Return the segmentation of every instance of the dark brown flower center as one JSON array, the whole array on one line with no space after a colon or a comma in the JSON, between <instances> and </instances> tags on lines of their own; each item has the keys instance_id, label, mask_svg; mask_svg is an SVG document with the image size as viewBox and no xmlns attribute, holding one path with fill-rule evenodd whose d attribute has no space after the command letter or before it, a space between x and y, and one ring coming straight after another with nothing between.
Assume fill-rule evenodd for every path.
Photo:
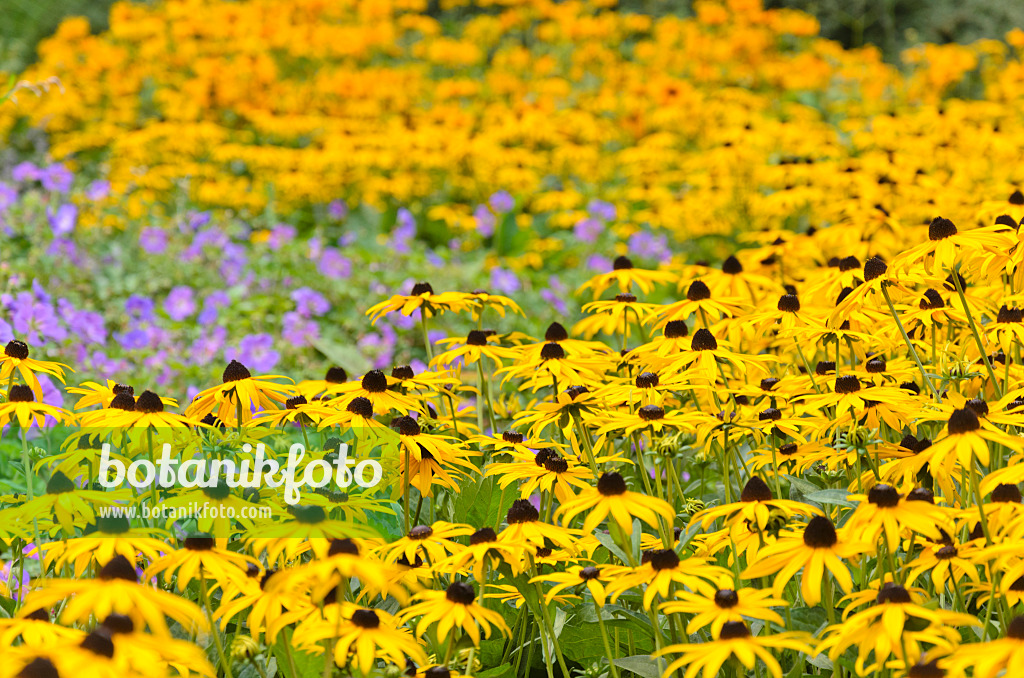
<instances>
[{"instance_id":1,"label":"dark brown flower center","mask_svg":"<svg viewBox=\"0 0 1024 678\"><path fill-rule=\"evenodd\" d=\"M828 518L821 516L814 516L804 529L803 538L805 545L811 548L832 548L838 541L838 537L834 525Z\"/></svg>"},{"instance_id":2,"label":"dark brown flower center","mask_svg":"<svg viewBox=\"0 0 1024 678\"><path fill-rule=\"evenodd\" d=\"M112 635L123 634L128 634L134 632L134 623L131 618L125 615L115 614L111 614L104 619L102 626L109 630Z\"/></svg>"},{"instance_id":3,"label":"dark brown flower center","mask_svg":"<svg viewBox=\"0 0 1024 678\"><path fill-rule=\"evenodd\" d=\"M836 378L834 385L834 391L838 394L847 394L859 392L861 388L860 380L855 375L844 375Z\"/></svg>"},{"instance_id":4,"label":"dark brown flower center","mask_svg":"<svg viewBox=\"0 0 1024 678\"><path fill-rule=\"evenodd\" d=\"M980 423L977 414L970 408L962 408L954 411L949 418L947 425L948 433L952 435L968 433L980 429Z\"/></svg>"},{"instance_id":5,"label":"dark brown flower center","mask_svg":"<svg viewBox=\"0 0 1024 678\"><path fill-rule=\"evenodd\" d=\"M801 309L799 298L793 294L787 294L782 296L781 296L777 304L777 309L781 312L786 312L795 313Z\"/></svg>"},{"instance_id":6,"label":"dark brown flower center","mask_svg":"<svg viewBox=\"0 0 1024 678\"><path fill-rule=\"evenodd\" d=\"M922 310L931 310L940 309L945 306L943 299L937 290L930 288L924 292L924 298L919 303L919 308Z\"/></svg>"},{"instance_id":7,"label":"dark brown flower center","mask_svg":"<svg viewBox=\"0 0 1024 678\"><path fill-rule=\"evenodd\" d=\"M883 275L887 270L887 265L879 256L874 256L866 261L864 267L864 278L865 282L871 281Z\"/></svg>"},{"instance_id":8,"label":"dark brown flower center","mask_svg":"<svg viewBox=\"0 0 1024 678\"><path fill-rule=\"evenodd\" d=\"M345 383L347 380L347 372L342 367L336 366L332 366L327 370L324 381L332 384Z\"/></svg>"},{"instance_id":9,"label":"dark brown flower center","mask_svg":"<svg viewBox=\"0 0 1024 678\"><path fill-rule=\"evenodd\" d=\"M134 411L136 406L135 398L131 395L127 393L120 393L115 395L109 406L110 409L117 409L125 411Z\"/></svg>"},{"instance_id":10,"label":"dark brown flower center","mask_svg":"<svg viewBox=\"0 0 1024 678\"><path fill-rule=\"evenodd\" d=\"M1017 616L1008 625L1006 634L1007 638L1024 641L1024 616Z\"/></svg>"},{"instance_id":11,"label":"dark brown flower center","mask_svg":"<svg viewBox=\"0 0 1024 678\"><path fill-rule=\"evenodd\" d=\"M446 589L446 598L453 603L470 606L475 600L475 592L472 586L463 582L454 582Z\"/></svg>"},{"instance_id":12,"label":"dark brown flower center","mask_svg":"<svg viewBox=\"0 0 1024 678\"><path fill-rule=\"evenodd\" d=\"M741 621L730 621L724 623L720 632L719 640L727 640L749 638L751 634L745 623Z\"/></svg>"},{"instance_id":13,"label":"dark brown flower center","mask_svg":"<svg viewBox=\"0 0 1024 678\"><path fill-rule=\"evenodd\" d=\"M539 513L528 499L518 499L513 502L507 513L506 519L508 524L514 524L532 522L539 520Z\"/></svg>"},{"instance_id":14,"label":"dark brown flower center","mask_svg":"<svg viewBox=\"0 0 1024 678\"><path fill-rule=\"evenodd\" d=\"M678 555L674 550L668 549L655 549L648 552L648 561L653 569L657 571L672 569L676 568L680 563L680 559Z\"/></svg>"},{"instance_id":15,"label":"dark brown flower center","mask_svg":"<svg viewBox=\"0 0 1024 678\"><path fill-rule=\"evenodd\" d=\"M900 495L895 488L886 484L877 484L868 491L868 501L873 504L882 508L892 508L897 506L900 499Z\"/></svg>"},{"instance_id":16,"label":"dark brown flower center","mask_svg":"<svg viewBox=\"0 0 1024 678\"><path fill-rule=\"evenodd\" d=\"M934 504L934 494L932 490L925 488L915 488L910 491L906 497L907 501L917 501Z\"/></svg>"},{"instance_id":17,"label":"dark brown flower center","mask_svg":"<svg viewBox=\"0 0 1024 678\"><path fill-rule=\"evenodd\" d=\"M733 255L731 255L723 261L722 270L725 274L736 275L742 272L743 268L741 262Z\"/></svg>"},{"instance_id":18,"label":"dark brown flower center","mask_svg":"<svg viewBox=\"0 0 1024 678\"><path fill-rule=\"evenodd\" d=\"M825 376L836 371L836 365L834 361L820 361L816 364L815 373L818 376Z\"/></svg>"},{"instance_id":19,"label":"dark brown flower center","mask_svg":"<svg viewBox=\"0 0 1024 678\"><path fill-rule=\"evenodd\" d=\"M346 408L348 412L352 413L364 418L371 418L373 415L373 409L372 402L367 398L362 396L358 396L351 401Z\"/></svg>"},{"instance_id":20,"label":"dark brown flower center","mask_svg":"<svg viewBox=\"0 0 1024 678\"><path fill-rule=\"evenodd\" d=\"M880 587L876 600L876 604L887 604L889 603L902 604L912 603L912 599L907 589L902 586L891 582L887 582Z\"/></svg>"},{"instance_id":21,"label":"dark brown flower center","mask_svg":"<svg viewBox=\"0 0 1024 678\"><path fill-rule=\"evenodd\" d=\"M705 328L699 328L694 334L691 343L692 350L697 351L714 350L718 349L718 344L716 339L710 331Z\"/></svg>"},{"instance_id":22,"label":"dark brown flower center","mask_svg":"<svg viewBox=\"0 0 1024 678\"><path fill-rule=\"evenodd\" d=\"M380 624L380 620L378 616L373 610L367 609L359 609L352 612L351 620L353 624L361 628L370 629L374 629L378 628Z\"/></svg>"},{"instance_id":23,"label":"dark brown flower center","mask_svg":"<svg viewBox=\"0 0 1024 678\"><path fill-rule=\"evenodd\" d=\"M954 223L948 219L937 217L929 224L929 240L933 241L937 241L945 239L957 234L957 229Z\"/></svg>"},{"instance_id":24,"label":"dark brown flower center","mask_svg":"<svg viewBox=\"0 0 1024 678\"><path fill-rule=\"evenodd\" d=\"M618 472L611 471L603 474L599 479L597 483L597 488L600 494L604 496L616 496L624 494L627 490L626 484L622 476Z\"/></svg>"},{"instance_id":25,"label":"dark brown flower center","mask_svg":"<svg viewBox=\"0 0 1024 678\"><path fill-rule=\"evenodd\" d=\"M387 389L387 378L382 370L376 369L366 373L362 379L361 384L364 391L371 393L384 393Z\"/></svg>"},{"instance_id":26,"label":"dark brown flower center","mask_svg":"<svg viewBox=\"0 0 1024 678\"><path fill-rule=\"evenodd\" d=\"M663 408L655 405L646 405L638 409L638 415L642 421L653 421L663 419L665 416L665 412Z\"/></svg>"},{"instance_id":27,"label":"dark brown flower center","mask_svg":"<svg viewBox=\"0 0 1024 678\"><path fill-rule=\"evenodd\" d=\"M394 366L392 369L391 376L396 379L403 380L413 379L415 377L415 373L412 367L408 365L402 365L400 366Z\"/></svg>"},{"instance_id":28,"label":"dark brown flower center","mask_svg":"<svg viewBox=\"0 0 1024 678\"><path fill-rule=\"evenodd\" d=\"M868 373L874 374L883 373L886 371L887 365L886 361L881 358L874 358L866 362L865 368Z\"/></svg>"},{"instance_id":29,"label":"dark brown flower center","mask_svg":"<svg viewBox=\"0 0 1024 678\"><path fill-rule=\"evenodd\" d=\"M222 376L222 383L228 383L251 378L251 373L245 366L236 360L232 360L225 369Z\"/></svg>"},{"instance_id":30,"label":"dark brown flower center","mask_svg":"<svg viewBox=\"0 0 1024 678\"><path fill-rule=\"evenodd\" d=\"M600 568L593 566L588 566L580 570L579 576L585 581L597 579L600 575Z\"/></svg>"},{"instance_id":31,"label":"dark brown flower center","mask_svg":"<svg viewBox=\"0 0 1024 678\"><path fill-rule=\"evenodd\" d=\"M344 554L358 556L359 552L358 546L351 538L340 538L331 540L328 552L328 557Z\"/></svg>"},{"instance_id":32,"label":"dark brown flower center","mask_svg":"<svg viewBox=\"0 0 1024 678\"><path fill-rule=\"evenodd\" d=\"M659 385L660 381L657 374L650 372L642 372L635 378L635 383L638 388L645 388L643 389L653 388Z\"/></svg>"},{"instance_id":33,"label":"dark brown flower center","mask_svg":"<svg viewBox=\"0 0 1024 678\"><path fill-rule=\"evenodd\" d=\"M471 534L469 541L470 545L477 545L483 543L488 543L496 541L497 537L494 529L488 527L484 527Z\"/></svg>"},{"instance_id":34,"label":"dark brown flower center","mask_svg":"<svg viewBox=\"0 0 1024 678\"><path fill-rule=\"evenodd\" d=\"M742 490L740 499L744 502L763 502L770 501L774 498L768 485L759 476L753 475L748 481Z\"/></svg>"},{"instance_id":35,"label":"dark brown flower center","mask_svg":"<svg viewBox=\"0 0 1024 678\"><path fill-rule=\"evenodd\" d=\"M147 414L160 413L164 411L164 406L162 401L158 395L151 391L147 390L142 393L137 399L135 405L135 410Z\"/></svg>"},{"instance_id":36,"label":"dark brown flower center","mask_svg":"<svg viewBox=\"0 0 1024 678\"><path fill-rule=\"evenodd\" d=\"M549 342L543 346L540 353L542 360L551 360L564 359L566 355L564 349L557 343Z\"/></svg>"},{"instance_id":37,"label":"dark brown flower center","mask_svg":"<svg viewBox=\"0 0 1024 678\"><path fill-rule=\"evenodd\" d=\"M1004 483L996 486L993 490L991 496L991 502L996 503L1021 503L1022 499L1022 493L1017 485Z\"/></svg>"},{"instance_id":38,"label":"dark brown flower center","mask_svg":"<svg viewBox=\"0 0 1024 678\"><path fill-rule=\"evenodd\" d=\"M118 579L138 583L138 575L135 569L127 559L122 555L118 555L113 558L105 565L101 569L97 575L97 579L108 581Z\"/></svg>"},{"instance_id":39,"label":"dark brown flower center","mask_svg":"<svg viewBox=\"0 0 1024 678\"><path fill-rule=\"evenodd\" d=\"M29 354L29 348L27 344L21 341L13 340L8 342L5 348L5 355L16 360L24 360L28 358Z\"/></svg>"},{"instance_id":40,"label":"dark brown flower center","mask_svg":"<svg viewBox=\"0 0 1024 678\"><path fill-rule=\"evenodd\" d=\"M488 343L487 339L489 335L485 331L479 330L473 330L469 332L465 343L470 346L486 346Z\"/></svg>"},{"instance_id":41,"label":"dark brown flower center","mask_svg":"<svg viewBox=\"0 0 1024 678\"><path fill-rule=\"evenodd\" d=\"M720 589L714 595L714 602L716 606L722 609L730 609L739 604L739 598L737 592L731 589Z\"/></svg>"},{"instance_id":42,"label":"dark brown flower center","mask_svg":"<svg viewBox=\"0 0 1024 678\"><path fill-rule=\"evenodd\" d=\"M421 434L421 428L416 419L406 415L401 415L391 420L390 427L401 435L406 436L416 436Z\"/></svg>"},{"instance_id":43,"label":"dark brown flower center","mask_svg":"<svg viewBox=\"0 0 1024 678\"><path fill-rule=\"evenodd\" d=\"M37 657L30 662L24 665L15 678L60 678L58 671L50 659L43 657Z\"/></svg>"},{"instance_id":44,"label":"dark brown flower center","mask_svg":"<svg viewBox=\"0 0 1024 678\"><path fill-rule=\"evenodd\" d=\"M682 320L674 320L667 323L664 329L664 336L670 339L687 337L689 333L686 323Z\"/></svg>"},{"instance_id":45,"label":"dark brown flower center","mask_svg":"<svg viewBox=\"0 0 1024 678\"><path fill-rule=\"evenodd\" d=\"M861 267L860 261L856 257L851 255L840 259L839 265L838 267L841 272L845 272L855 270Z\"/></svg>"},{"instance_id":46,"label":"dark brown flower center","mask_svg":"<svg viewBox=\"0 0 1024 678\"><path fill-rule=\"evenodd\" d=\"M940 560L949 560L956 557L958 555L958 551L956 547L951 545L946 545L935 551L935 556Z\"/></svg>"},{"instance_id":47,"label":"dark brown flower center","mask_svg":"<svg viewBox=\"0 0 1024 678\"><path fill-rule=\"evenodd\" d=\"M407 536L412 540L424 540L432 536L433 532L432 527L427 525L418 525L411 528Z\"/></svg>"},{"instance_id":48,"label":"dark brown flower center","mask_svg":"<svg viewBox=\"0 0 1024 678\"><path fill-rule=\"evenodd\" d=\"M925 663L919 663L912 666L907 674L908 678L945 678L947 672L938 666L938 659Z\"/></svg>"},{"instance_id":49,"label":"dark brown flower center","mask_svg":"<svg viewBox=\"0 0 1024 678\"><path fill-rule=\"evenodd\" d=\"M548 327L545 333L545 342L559 342L567 340L569 337L568 333L565 327L558 322L552 322Z\"/></svg>"},{"instance_id":50,"label":"dark brown flower center","mask_svg":"<svg viewBox=\"0 0 1024 678\"><path fill-rule=\"evenodd\" d=\"M782 412L777 408L771 407L761 411L758 415L758 421L779 421L782 417Z\"/></svg>"},{"instance_id":51,"label":"dark brown flower center","mask_svg":"<svg viewBox=\"0 0 1024 678\"><path fill-rule=\"evenodd\" d=\"M8 396L8 402L34 402L35 398L32 390L29 386L20 384L11 386Z\"/></svg>"},{"instance_id":52,"label":"dark brown flower center","mask_svg":"<svg viewBox=\"0 0 1024 678\"><path fill-rule=\"evenodd\" d=\"M286 409L297 409L301 405L309 404L305 396L300 395L295 397L287 399L285 404Z\"/></svg>"},{"instance_id":53,"label":"dark brown flower center","mask_svg":"<svg viewBox=\"0 0 1024 678\"><path fill-rule=\"evenodd\" d=\"M613 265L613 270L626 270L634 268L632 261L628 257L624 256L619 256L614 260Z\"/></svg>"},{"instance_id":54,"label":"dark brown flower center","mask_svg":"<svg viewBox=\"0 0 1024 678\"><path fill-rule=\"evenodd\" d=\"M434 290L429 282L418 282L413 285L411 292L411 296L420 296L424 294L434 294Z\"/></svg>"},{"instance_id":55,"label":"dark brown flower center","mask_svg":"<svg viewBox=\"0 0 1024 678\"><path fill-rule=\"evenodd\" d=\"M710 290L706 284L702 281L696 279L689 287L687 293L687 300L695 302L710 299L711 295Z\"/></svg>"},{"instance_id":56,"label":"dark brown flower center","mask_svg":"<svg viewBox=\"0 0 1024 678\"><path fill-rule=\"evenodd\" d=\"M502 440L505 442L515 444L521 444L524 439L524 435L519 432L509 430L502 432Z\"/></svg>"}]
</instances>

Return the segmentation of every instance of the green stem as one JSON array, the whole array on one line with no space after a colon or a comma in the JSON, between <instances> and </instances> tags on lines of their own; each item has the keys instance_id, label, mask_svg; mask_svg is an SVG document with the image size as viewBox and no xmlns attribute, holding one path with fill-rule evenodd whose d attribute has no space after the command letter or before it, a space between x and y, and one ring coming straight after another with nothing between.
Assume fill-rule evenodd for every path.
<instances>
[{"instance_id":1,"label":"green stem","mask_svg":"<svg viewBox=\"0 0 1024 678\"><path fill-rule=\"evenodd\" d=\"M231 667L231 663L225 653L221 638L213 617L213 613L210 604L204 569L201 564L199 569L200 595L207 617L213 639L220 662L224 669L227 678L233 678Z\"/></svg>"},{"instance_id":2,"label":"green stem","mask_svg":"<svg viewBox=\"0 0 1024 678\"><path fill-rule=\"evenodd\" d=\"M930 378L925 371L920 359L900 319L886 288L884 286L880 289L887 303L891 314L894 319L907 346L917 366L925 384L929 389L937 403L941 403L941 398L934 386Z\"/></svg>"},{"instance_id":3,"label":"green stem","mask_svg":"<svg viewBox=\"0 0 1024 678\"><path fill-rule=\"evenodd\" d=\"M954 270L952 276L956 290L961 301L970 329L980 353L981 357L998 398L1002 398L1003 391L998 382L982 341L977 327L964 294L958 271Z\"/></svg>"}]
</instances>

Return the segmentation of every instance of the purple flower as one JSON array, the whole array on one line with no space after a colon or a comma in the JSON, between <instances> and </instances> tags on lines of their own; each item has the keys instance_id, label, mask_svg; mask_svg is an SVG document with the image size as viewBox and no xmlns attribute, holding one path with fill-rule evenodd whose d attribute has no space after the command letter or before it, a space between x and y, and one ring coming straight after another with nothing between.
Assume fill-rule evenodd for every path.
<instances>
[{"instance_id":1,"label":"purple flower","mask_svg":"<svg viewBox=\"0 0 1024 678\"><path fill-rule=\"evenodd\" d=\"M498 214L504 214L512 211L515 206L515 200L511 194L504 190L499 190L490 196L489 203L492 209Z\"/></svg>"},{"instance_id":2,"label":"purple flower","mask_svg":"<svg viewBox=\"0 0 1024 678\"><path fill-rule=\"evenodd\" d=\"M226 292L218 290L213 292L206 297L203 303L203 309L197 318L197 322L202 325L207 326L212 324L218 319L218 309L230 305L230 297Z\"/></svg>"},{"instance_id":3,"label":"purple flower","mask_svg":"<svg viewBox=\"0 0 1024 678\"><path fill-rule=\"evenodd\" d=\"M273 349L273 337L268 334L247 335L240 341L237 350L230 349L225 353L228 360L237 360L244 364L256 373L267 373L276 366L280 358L280 354Z\"/></svg>"},{"instance_id":4,"label":"purple flower","mask_svg":"<svg viewBox=\"0 0 1024 678\"><path fill-rule=\"evenodd\" d=\"M296 229L292 226L287 224L278 224L270 233L267 239L266 243L269 248L275 251L279 250L282 246L291 241L297 233Z\"/></svg>"},{"instance_id":5,"label":"purple flower","mask_svg":"<svg viewBox=\"0 0 1024 678\"><path fill-rule=\"evenodd\" d=\"M613 269L612 261L601 255L595 254L587 258L586 266L591 270L603 273L607 273Z\"/></svg>"},{"instance_id":6,"label":"purple flower","mask_svg":"<svg viewBox=\"0 0 1024 678\"><path fill-rule=\"evenodd\" d=\"M299 347L304 347L309 345L319 337L319 327L315 320L309 319L298 312L293 312L284 313L282 320L283 325L282 332L282 337L288 342L294 346Z\"/></svg>"},{"instance_id":7,"label":"purple flower","mask_svg":"<svg viewBox=\"0 0 1024 678\"><path fill-rule=\"evenodd\" d=\"M630 236L628 243L629 251L641 258L654 259L660 262L665 262L671 259L671 254L668 250L667 236L663 235L656 236L646 231L639 231Z\"/></svg>"},{"instance_id":8,"label":"purple flower","mask_svg":"<svg viewBox=\"0 0 1024 678\"><path fill-rule=\"evenodd\" d=\"M149 346L149 332L145 329L140 327L136 327L124 333L117 333L113 336L119 345L126 350L138 350Z\"/></svg>"},{"instance_id":9,"label":"purple flower","mask_svg":"<svg viewBox=\"0 0 1024 678\"><path fill-rule=\"evenodd\" d=\"M109 181L103 180L92 181L85 190L85 195L88 200L93 201L100 201L104 199L109 195L111 186Z\"/></svg>"},{"instance_id":10,"label":"purple flower","mask_svg":"<svg viewBox=\"0 0 1024 678\"><path fill-rule=\"evenodd\" d=\"M51 305L37 301L31 293L21 292L16 297L11 309L14 331L31 345L46 340L61 342L66 339L67 333Z\"/></svg>"},{"instance_id":11,"label":"purple flower","mask_svg":"<svg viewBox=\"0 0 1024 678\"><path fill-rule=\"evenodd\" d=\"M0 342L5 344L14 339L14 334L10 325L2 319L0 319Z\"/></svg>"},{"instance_id":12,"label":"purple flower","mask_svg":"<svg viewBox=\"0 0 1024 678\"><path fill-rule=\"evenodd\" d=\"M24 593L28 590L28 586L31 576L27 568L22 568L20 578L20 582L16 580L13 567L15 561L11 561L4 564L0 571L0 582L5 583L14 600L21 600Z\"/></svg>"},{"instance_id":13,"label":"purple flower","mask_svg":"<svg viewBox=\"0 0 1024 678\"><path fill-rule=\"evenodd\" d=\"M4 211L18 200L18 192L14 187L0 181L0 212Z\"/></svg>"},{"instance_id":14,"label":"purple flower","mask_svg":"<svg viewBox=\"0 0 1024 678\"><path fill-rule=\"evenodd\" d=\"M318 271L324 276L335 280L346 279L351 275L352 269L352 264L351 260L341 254L339 250L329 247L324 249L318 264Z\"/></svg>"},{"instance_id":15,"label":"purple flower","mask_svg":"<svg viewBox=\"0 0 1024 678\"><path fill-rule=\"evenodd\" d=\"M227 243L221 249L219 270L227 285L234 285L240 283L248 261L248 255L245 247L241 245L233 243Z\"/></svg>"},{"instance_id":16,"label":"purple flower","mask_svg":"<svg viewBox=\"0 0 1024 678\"><path fill-rule=\"evenodd\" d=\"M125 301L125 311L131 316L140 321L150 321L153 317L155 306L154 301L150 298L137 295L132 295Z\"/></svg>"},{"instance_id":17,"label":"purple flower","mask_svg":"<svg viewBox=\"0 0 1024 678\"><path fill-rule=\"evenodd\" d=\"M72 204L63 204L54 212L49 208L47 208L48 217L53 233L58 236L62 236L70 234L75 228L78 214L78 210L76 206Z\"/></svg>"},{"instance_id":18,"label":"purple flower","mask_svg":"<svg viewBox=\"0 0 1024 678\"><path fill-rule=\"evenodd\" d=\"M605 225L597 219L592 217L582 219L574 225L574 233L577 238L583 242L592 243L606 230Z\"/></svg>"},{"instance_id":19,"label":"purple flower","mask_svg":"<svg viewBox=\"0 0 1024 678\"><path fill-rule=\"evenodd\" d=\"M343 200L335 200L329 203L328 208L328 213L331 218L335 220L341 220L347 217L349 212L347 204Z\"/></svg>"},{"instance_id":20,"label":"purple flower","mask_svg":"<svg viewBox=\"0 0 1024 678\"><path fill-rule=\"evenodd\" d=\"M206 366L219 357L224 347L227 334L227 330L222 327L216 327L207 334L203 334L193 343L190 353L194 364L200 366Z\"/></svg>"},{"instance_id":21,"label":"purple flower","mask_svg":"<svg viewBox=\"0 0 1024 678\"><path fill-rule=\"evenodd\" d=\"M605 201L594 199L589 202L586 209L589 214L594 217L606 221L614 221L617 216L617 210L615 205Z\"/></svg>"},{"instance_id":22,"label":"purple flower","mask_svg":"<svg viewBox=\"0 0 1024 678\"><path fill-rule=\"evenodd\" d=\"M182 225L182 230L185 232L198 230L211 221L211 214L207 212L191 212L188 216L186 220Z\"/></svg>"},{"instance_id":23,"label":"purple flower","mask_svg":"<svg viewBox=\"0 0 1024 678\"><path fill-rule=\"evenodd\" d=\"M67 238L55 238L50 244L46 251L47 256L57 259L61 259L69 262L76 266L81 266L82 260L79 255L77 247L73 241Z\"/></svg>"},{"instance_id":24,"label":"purple flower","mask_svg":"<svg viewBox=\"0 0 1024 678\"><path fill-rule=\"evenodd\" d=\"M96 344L101 346L105 343L107 334L103 315L96 312L75 309L67 300L61 298L58 302L58 310L66 325L79 339L82 345Z\"/></svg>"},{"instance_id":25,"label":"purple flower","mask_svg":"<svg viewBox=\"0 0 1024 678\"><path fill-rule=\"evenodd\" d=\"M397 314L393 314L389 317L389 321L397 328L404 331L412 330L417 324L417 320L413 317L399 313Z\"/></svg>"},{"instance_id":26,"label":"purple flower","mask_svg":"<svg viewBox=\"0 0 1024 678\"><path fill-rule=\"evenodd\" d=\"M476 207L473 214L476 221L476 230L482 237L487 238L493 236L495 229L496 219L493 213L488 209L486 205L481 204Z\"/></svg>"},{"instance_id":27,"label":"purple flower","mask_svg":"<svg viewBox=\"0 0 1024 678\"><path fill-rule=\"evenodd\" d=\"M503 294L511 294L517 292L521 287L521 283L513 271L496 267L492 270L490 284L493 289Z\"/></svg>"},{"instance_id":28,"label":"purple flower","mask_svg":"<svg viewBox=\"0 0 1024 678\"><path fill-rule=\"evenodd\" d=\"M291 298L296 304L296 311L303 317L311 317L320 316L330 310L331 306L328 300L318 292L307 287L300 287L291 293Z\"/></svg>"},{"instance_id":29,"label":"purple flower","mask_svg":"<svg viewBox=\"0 0 1024 678\"><path fill-rule=\"evenodd\" d=\"M66 193L71 187L73 179L73 174L66 167L61 164L52 164L44 170L39 178L44 188L49 191L54 191L62 193Z\"/></svg>"},{"instance_id":30,"label":"purple flower","mask_svg":"<svg viewBox=\"0 0 1024 678\"><path fill-rule=\"evenodd\" d=\"M196 304L192 288L185 286L177 286L171 290L164 303L164 310L171 319L180 322L195 313L196 309Z\"/></svg>"},{"instance_id":31,"label":"purple flower","mask_svg":"<svg viewBox=\"0 0 1024 678\"><path fill-rule=\"evenodd\" d=\"M166 230L154 227L145 229L140 233L139 240L139 245L143 250L152 255L157 255L161 254L166 250L168 242Z\"/></svg>"},{"instance_id":32,"label":"purple flower","mask_svg":"<svg viewBox=\"0 0 1024 678\"><path fill-rule=\"evenodd\" d=\"M560 315L564 315L568 313L567 305L563 298L549 288L544 288L539 292L542 298L553 306Z\"/></svg>"},{"instance_id":33,"label":"purple flower","mask_svg":"<svg viewBox=\"0 0 1024 678\"><path fill-rule=\"evenodd\" d=\"M41 170L33 163L26 161L15 165L12 169L12 178L17 182L27 182L36 181L41 178Z\"/></svg>"},{"instance_id":34,"label":"purple flower","mask_svg":"<svg viewBox=\"0 0 1024 678\"><path fill-rule=\"evenodd\" d=\"M337 242L340 247L345 248L350 246L355 243L358 238L357 234L350 231L345 233L339 237Z\"/></svg>"}]
</instances>

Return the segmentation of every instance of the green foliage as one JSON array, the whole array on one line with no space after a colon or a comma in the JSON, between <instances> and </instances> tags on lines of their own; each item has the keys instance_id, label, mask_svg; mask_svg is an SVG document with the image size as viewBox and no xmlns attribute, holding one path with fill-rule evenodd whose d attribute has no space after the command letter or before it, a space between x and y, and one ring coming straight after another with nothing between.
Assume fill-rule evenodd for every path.
<instances>
[{"instance_id":1,"label":"green foliage","mask_svg":"<svg viewBox=\"0 0 1024 678\"><path fill-rule=\"evenodd\" d=\"M113 0L2 0L0 15L0 71L19 72L34 61L36 47L39 41L52 34L64 18L71 16L85 16L95 31L107 28L110 7L114 4Z\"/></svg>"}]
</instances>

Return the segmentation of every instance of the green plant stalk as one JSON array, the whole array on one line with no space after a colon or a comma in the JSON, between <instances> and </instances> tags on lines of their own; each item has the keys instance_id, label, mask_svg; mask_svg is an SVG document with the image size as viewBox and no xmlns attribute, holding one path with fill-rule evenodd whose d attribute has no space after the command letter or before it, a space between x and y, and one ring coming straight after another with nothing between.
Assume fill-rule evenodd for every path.
<instances>
[{"instance_id":1,"label":"green plant stalk","mask_svg":"<svg viewBox=\"0 0 1024 678\"><path fill-rule=\"evenodd\" d=\"M227 678L233 678L230 661L226 656L219 632L216 626L209 598L204 569L200 564L199 573L200 595L210 628L214 643L220 662L224 668L225 674Z\"/></svg>"},{"instance_id":2,"label":"green plant stalk","mask_svg":"<svg viewBox=\"0 0 1024 678\"><path fill-rule=\"evenodd\" d=\"M595 598L593 602L595 611L597 617L605 652L608 659L612 678L619 678L618 668L615 664L615 656L612 651L606 627L602 615L602 611Z\"/></svg>"},{"instance_id":3,"label":"green plant stalk","mask_svg":"<svg viewBox=\"0 0 1024 678\"><path fill-rule=\"evenodd\" d=\"M925 371L920 359L897 313L886 288L883 286L881 290L889 308L890 312L898 327L906 345L908 348L918 368L924 382L928 387L936 402L941 404L941 398L934 386L930 378Z\"/></svg>"},{"instance_id":4,"label":"green plant stalk","mask_svg":"<svg viewBox=\"0 0 1024 678\"><path fill-rule=\"evenodd\" d=\"M975 322L965 296L958 271L954 270L952 273L954 284L967 318L970 329L980 353L981 357L998 398L1002 398L1003 392L997 379L985 349Z\"/></svg>"}]
</instances>

